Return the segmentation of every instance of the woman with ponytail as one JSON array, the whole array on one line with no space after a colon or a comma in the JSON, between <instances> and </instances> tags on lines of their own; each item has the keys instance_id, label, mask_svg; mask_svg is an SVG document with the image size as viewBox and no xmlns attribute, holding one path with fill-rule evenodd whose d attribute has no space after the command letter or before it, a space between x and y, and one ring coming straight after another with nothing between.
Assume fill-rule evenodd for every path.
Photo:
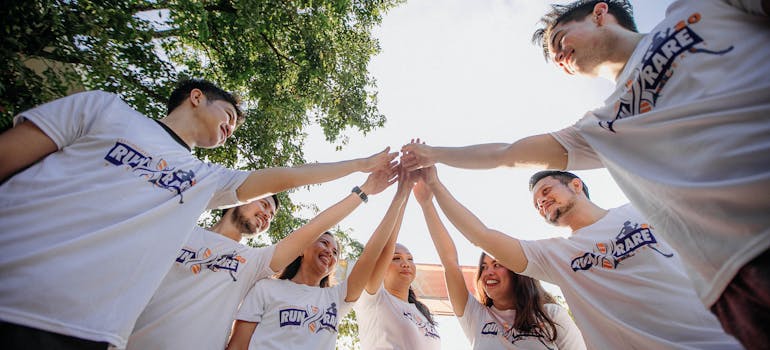
<instances>
[{"instance_id":1,"label":"woman with ponytail","mask_svg":"<svg viewBox=\"0 0 770 350\"><path fill-rule=\"evenodd\" d=\"M421 207L432 239L437 250L445 272L445 277L449 298L454 312L473 349L564 349L585 350L586 348L580 332L565 308L556 304L554 298L541 287L540 282L529 277L517 274L499 264L493 257L482 252L476 276L476 288L478 299L472 297L465 283L459 263L455 245L441 221L432 200L433 196L426 182L436 178L435 167L428 167L420 170L421 179L414 188L414 195Z\"/></svg>"},{"instance_id":2,"label":"woman with ponytail","mask_svg":"<svg viewBox=\"0 0 770 350\"><path fill-rule=\"evenodd\" d=\"M435 326L436 324L428 308L418 300L411 285L415 278L416 270L412 255L406 247L396 243L404 213L405 204L401 209L389 240L378 260L361 296L354 307L358 321L361 350L376 349L415 349L428 350L440 348L440 340ZM413 179L409 184L409 192L414 183Z\"/></svg>"}]
</instances>

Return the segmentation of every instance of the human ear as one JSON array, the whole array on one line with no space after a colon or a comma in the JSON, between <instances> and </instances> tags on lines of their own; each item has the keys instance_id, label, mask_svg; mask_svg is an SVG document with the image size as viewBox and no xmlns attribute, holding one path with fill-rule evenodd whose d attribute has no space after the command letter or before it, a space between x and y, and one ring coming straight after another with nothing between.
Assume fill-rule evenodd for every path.
<instances>
[{"instance_id":1,"label":"human ear","mask_svg":"<svg viewBox=\"0 0 770 350\"><path fill-rule=\"evenodd\" d=\"M190 95L189 98L193 106L197 106L200 104L203 99L205 95L203 93L200 89L195 88L190 91Z\"/></svg>"},{"instance_id":2,"label":"human ear","mask_svg":"<svg viewBox=\"0 0 770 350\"><path fill-rule=\"evenodd\" d=\"M579 178L575 178L570 181L570 184L573 190L576 194L582 193L582 189L583 185L582 180L578 179Z\"/></svg>"},{"instance_id":3,"label":"human ear","mask_svg":"<svg viewBox=\"0 0 770 350\"><path fill-rule=\"evenodd\" d=\"M605 18L606 13L607 14L608 10L608 6L605 2L601 2L596 4L594 8L592 13L593 17L593 21L598 25L603 25Z\"/></svg>"}]
</instances>

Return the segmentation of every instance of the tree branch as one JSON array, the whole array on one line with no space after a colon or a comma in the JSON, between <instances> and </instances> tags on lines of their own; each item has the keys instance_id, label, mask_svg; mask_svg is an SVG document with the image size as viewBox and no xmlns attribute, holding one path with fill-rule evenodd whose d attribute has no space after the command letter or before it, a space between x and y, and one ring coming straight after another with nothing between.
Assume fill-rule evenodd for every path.
<instances>
[{"instance_id":1,"label":"tree branch","mask_svg":"<svg viewBox=\"0 0 770 350\"><path fill-rule=\"evenodd\" d=\"M133 85L140 89L143 93L155 99L156 100L165 104L168 100L166 96L160 94L146 86L142 84L140 80L136 78L135 74L134 74L127 70L125 70L122 75L124 79L128 80L133 83Z\"/></svg>"},{"instance_id":2,"label":"tree branch","mask_svg":"<svg viewBox=\"0 0 770 350\"><path fill-rule=\"evenodd\" d=\"M145 11L158 10L167 9L170 2L166 0L160 0L155 2L145 2L140 4L136 4L130 7L129 10L132 13L142 12Z\"/></svg>"},{"instance_id":3,"label":"tree branch","mask_svg":"<svg viewBox=\"0 0 770 350\"><path fill-rule=\"evenodd\" d=\"M263 32L259 34L277 56L299 67L301 67L302 66L290 58L282 54L274 45Z\"/></svg>"},{"instance_id":4,"label":"tree branch","mask_svg":"<svg viewBox=\"0 0 770 350\"><path fill-rule=\"evenodd\" d=\"M153 32L153 38L158 39L164 39L166 38L179 36L182 32L179 28L174 28L170 29L158 31Z\"/></svg>"}]
</instances>

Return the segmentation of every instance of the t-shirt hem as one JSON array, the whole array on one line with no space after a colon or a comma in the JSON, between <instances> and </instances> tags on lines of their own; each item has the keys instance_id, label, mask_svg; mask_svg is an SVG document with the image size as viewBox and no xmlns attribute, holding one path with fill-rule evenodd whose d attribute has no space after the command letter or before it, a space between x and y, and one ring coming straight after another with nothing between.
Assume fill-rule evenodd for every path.
<instances>
[{"instance_id":1,"label":"t-shirt hem","mask_svg":"<svg viewBox=\"0 0 770 350\"><path fill-rule=\"evenodd\" d=\"M757 236L754 240L746 244L745 249L734 253L731 259L724 263L722 268L718 270L708 288L702 291L698 291L698 294L705 306L710 307L715 304L724 291L734 278L742 267L761 254L770 248L770 231Z\"/></svg>"}]
</instances>

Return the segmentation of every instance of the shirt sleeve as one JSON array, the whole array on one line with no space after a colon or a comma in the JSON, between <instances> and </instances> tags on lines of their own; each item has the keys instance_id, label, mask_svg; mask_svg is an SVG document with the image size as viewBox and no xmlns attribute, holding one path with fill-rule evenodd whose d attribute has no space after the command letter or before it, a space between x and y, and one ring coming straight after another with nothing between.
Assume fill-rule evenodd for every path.
<instances>
[{"instance_id":1,"label":"shirt sleeve","mask_svg":"<svg viewBox=\"0 0 770 350\"><path fill-rule=\"evenodd\" d=\"M375 294L370 294L364 289L361 294L358 300L353 303L353 308L356 312L358 316L365 314L373 314L375 308L378 303L379 299L383 297L384 287L382 284Z\"/></svg>"},{"instance_id":2,"label":"shirt sleeve","mask_svg":"<svg viewBox=\"0 0 770 350\"><path fill-rule=\"evenodd\" d=\"M349 302L345 301L347 294L347 280L340 284L333 287L335 289L335 293L337 293L336 298L338 301L338 322L348 314L353 308L356 302Z\"/></svg>"},{"instance_id":3,"label":"shirt sleeve","mask_svg":"<svg viewBox=\"0 0 770 350\"><path fill-rule=\"evenodd\" d=\"M259 281L253 286L244 299L236 315L236 319L244 321L257 323L261 322L263 316L265 311L265 306L267 302L267 289L271 287L265 282L269 282L266 280Z\"/></svg>"},{"instance_id":4,"label":"shirt sleeve","mask_svg":"<svg viewBox=\"0 0 770 350\"><path fill-rule=\"evenodd\" d=\"M558 349L573 350L585 350L586 346L582 336L582 334L570 316L568 310L557 304L544 304L545 308L551 318L557 325L557 336L555 343Z\"/></svg>"},{"instance_id":5,"label":"shirt sleeve","mask_svg":"<svg viewBox=\"0 0 770 350\"><path fill-rule=\"evenodd\" d=\"M567 170L581 170L603 168L604 166L592 147L586 141L580 133L577 125L573 125L558 131L550 133L567 151L568 155Z\"/></svg>"},{"instance_id":6,"label":"shirt sleeve","mask_svg":"<svg viewBox=\"0 0 770 350\"><path fill-rule=\"evenodd\" d=\"M458 321L468 340L472 343L476 336L476 330L483 316L484 306L473 296L469 292L463 315L458 317Z\"/></svg>"},{"instance_id":7,"label":"shirt sleeve","mask_svg":"<svg viewBox=\"0 0 770 350\"><path fill-rule=\"evenodd\" d=\"M71 144L88 133L95 122L102 116L102 110L111 103L122 102L117 95L101 91L89 91L72 95L49 102L21 113L14 118L14 126L26 120L32 122L39 128L61 149Z\"/></svg>"},{"instance_id":8,"label":"shirt sleeve","mask_svg":"<svg viewBox=\"0 0 770 350\"><path fill-rule=\"evenodd\" d=\"M248 285L252 285L262 279L267 278L278 273L270 268L270 263L274 254L276 245L273 245L265 247L255 248L250 247L245 253L247 260L247 271L249 280Z\"/></svg>"},{"instance_id":9,"label":"shirt sleeve","mask_svg":"<svg viewBox=\"0 0 770 350\"><path fill-rule=\"evenodd\" d=\"M555 244L557 238L551 238L553 239L533 240L521 240L521 245L528 262L527 266L521 274L540 280L556 284L552 268L546 255L544 249L551 244Z\"/></svg>"},{"instance_id":10,"label":"shirt sleeve","mask_svg":"<svg viewBox=\"0 0 770 350\"><path fill-rule=\"evenodd\" d=\"M208 166L218 168L214 170L218 173L218 187L208 204L207 209L213 209L236 206L246 204L246 202L239 201L237 194L237 190L250 174L250 171L234 170L218 165L209 163Z\"/></svg>"}]
</instances>

